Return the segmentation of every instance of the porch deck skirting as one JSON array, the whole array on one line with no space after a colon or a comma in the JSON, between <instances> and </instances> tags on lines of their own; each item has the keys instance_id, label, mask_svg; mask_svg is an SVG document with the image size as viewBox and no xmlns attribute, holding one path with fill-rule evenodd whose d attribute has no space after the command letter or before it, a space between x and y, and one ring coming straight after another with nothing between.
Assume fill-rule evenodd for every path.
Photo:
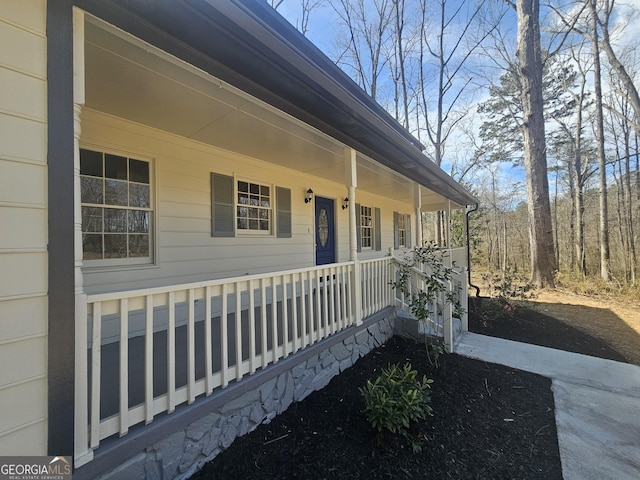
<instances>
[{"instance_id":1,"label":"porch deck skirting","mask_svg":"<svg viewBox=\"0 0 640 480\"><path fill-rule=\"evenodd\" d=\"M385 342L394 334L395 307L387 306L365 319L361 324L349 326L283 359L266 369L261 369L237 382L233 382L223 389L218 389L208 396L202 396L187 408L176 409L175 413L159 415L150 425L133 427L123 438L109 438L102 442L92 461L74 472L74 479L116 479L127 478L176 479L187 478L231 444L234 439L253 430L262 423L268 422L295 402L303 399L311 393L326 386L333 377L354 364L358 359Z\"/></svg>"}]
</instances>

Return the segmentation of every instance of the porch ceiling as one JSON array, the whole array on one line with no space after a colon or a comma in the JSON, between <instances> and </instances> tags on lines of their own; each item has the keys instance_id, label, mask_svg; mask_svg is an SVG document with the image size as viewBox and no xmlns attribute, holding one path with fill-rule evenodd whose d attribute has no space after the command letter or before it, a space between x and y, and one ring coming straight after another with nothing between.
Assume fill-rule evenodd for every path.
<instances>
[{"instance_id":1,"label":"porch ceiling","mask_svg":"<svg viewBox=\"0 0 640 480\"><path fill-rule=\"evenodd\" d=\"M213 146L340 183L345 183L344 145L325 134L213 77L170 56L88 15L85 30L85 75L87 107ZM358 169L358 188L407 203L413 203L413 181L359 153L357 157ZM427 210L446 208L447 202L443 196L421 186L423 205Z\"/></svg>"}]
</instances>

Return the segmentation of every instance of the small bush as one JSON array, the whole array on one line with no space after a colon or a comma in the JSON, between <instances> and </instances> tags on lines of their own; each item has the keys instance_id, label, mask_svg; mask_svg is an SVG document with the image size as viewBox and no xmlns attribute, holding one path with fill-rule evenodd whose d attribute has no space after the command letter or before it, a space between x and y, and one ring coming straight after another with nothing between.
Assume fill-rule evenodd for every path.
<instances>
[{"instance_id":1,"label":"small bush","mask_svg":"<svg viewBox=\"0 0 640 480\"><path fill-rule=\"evenodd\" d=\"M482 280L487 290L490 297L502 299L506 301L536 299L535 286L529 282L526 277L510 266L508 266L502 273L486 273L482 275Z\"/></svg>"},{"instance_id":2,"label":"small bush","mask_svg":"<svg viewBox=\"0 0 640 480\"><path fill-rule=\"evenodd\" d=\"M368 380L366 386L359 389L366 403L364 411L371 425L380 433L386 431L402 435L408 438L408 431L411 422L424 419L433 413L430 404L431 399L429 389L433 381L425 376L421 379L417 379L417 371L412 369L410 363L405 363L401 368L399 364L394 364L383 370L381 375L373 381Z\"/></svg>"},{"instance_id":3,"label":"small bush","mask_svg":"<svg viewBox=\"0 0 640 480\"><path fill-rule=\"evenodd\" d=\"M486 327L489 324L493 321L500 321L513 319L518 308L518 302L537 298L537 296L534 285L528 282L527 278L523 275L518 273L516 269L509 266L501 273L482 273L482 281L489 298L483 299L479 314L479 318Z\"/></svg>"}]
</instances>

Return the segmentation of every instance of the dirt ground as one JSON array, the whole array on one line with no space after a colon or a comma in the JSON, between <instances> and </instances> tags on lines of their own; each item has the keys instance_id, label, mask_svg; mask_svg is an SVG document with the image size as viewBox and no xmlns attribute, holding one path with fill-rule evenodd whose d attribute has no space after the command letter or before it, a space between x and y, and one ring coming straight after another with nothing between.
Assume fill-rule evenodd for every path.
<instances>
[{"instance_id":1,"label":"dirt ground","mask_svg":"<svg viewBox=\"0 0 640 480\"><path fill-rule=\"evenodd\" d=\"M560 290L543 290L538 293L538 298L531 301L530 307L543 314L552 317L590 336L598 338L624 356L629 363L640 365L640 305L625 304L621 301L602 298L593 298Z\"/></svg>"}]
</instances>

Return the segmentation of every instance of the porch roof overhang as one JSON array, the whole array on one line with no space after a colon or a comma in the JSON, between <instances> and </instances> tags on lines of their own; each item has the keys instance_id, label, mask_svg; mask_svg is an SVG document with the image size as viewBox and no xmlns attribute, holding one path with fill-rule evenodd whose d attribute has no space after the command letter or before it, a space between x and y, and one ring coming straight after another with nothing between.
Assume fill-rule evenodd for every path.
<instances>
[{"instance_id":1,"label":"porch roof overhang","mask_svg":"<svg viewBox=\"0 0 640 480\"><path fill-rule=\"evenodd\" d=\"M420 185L436 195L422 205L424 210L446 208L448 202L459 207L477 203L477 199L425 156L419 142L318 49L265 2L256 0L73 0L78 7L103 20L294 117Z\"/></svg>"}]
</instances>

